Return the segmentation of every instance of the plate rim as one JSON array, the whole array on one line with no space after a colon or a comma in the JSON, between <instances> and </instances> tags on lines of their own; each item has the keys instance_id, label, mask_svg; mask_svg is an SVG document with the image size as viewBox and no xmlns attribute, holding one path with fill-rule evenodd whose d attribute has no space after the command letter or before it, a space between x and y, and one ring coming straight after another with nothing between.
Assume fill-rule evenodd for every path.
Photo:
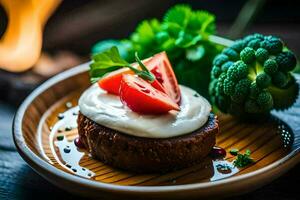
<instances>
[{"instance_id":1,"label":"plate rim","mask_svg":"<svg viewBox=\"0 0 300 200\"><path fill-rule=\"evenodd\" d=\"M57 178L65 179L71 183L87 186L92 189L98 189L110 192L131 192L144 193L179 192L198 189L199 190L223 186L230 183L235 183L246 180L252 177L258 177L266 172L270 172L281 169L280 172L286 171L295 165L300 162L300 149L295 149L293 150L285 156L269 165L254 171L244 174L227 178L213 182L196 183L168 186L128 186L105 183L87 179L63 171L55 167L35 154L26 144L22 131L23 119L25 112L28 107L34 100L37 97L50 87L63 80L84 72L88 70L88 63L84 63L71 69L65 71L54 76L43 83L31 92L19 107L14 117L12 129L13 135L13 139L19 153L26 163L38 173L49 181L52 182L44 173L53 174ZM283 173L279 173L271 178L275 179Z\"/></svg>"}]
</instances>

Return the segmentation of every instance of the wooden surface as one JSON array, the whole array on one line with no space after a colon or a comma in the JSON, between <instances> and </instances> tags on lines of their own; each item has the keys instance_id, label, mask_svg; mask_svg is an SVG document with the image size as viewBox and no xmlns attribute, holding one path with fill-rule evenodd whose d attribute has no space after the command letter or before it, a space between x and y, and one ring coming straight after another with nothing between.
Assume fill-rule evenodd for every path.
<instances>
[{"instance_id":1,"label":"wooden surface","mask_svg":"<svg viewBox=\"0 0 300 200\"><path fill-rule=\"evenodd\" d=\"M0 105L0 199L34 199L43 196L47 193L46 199L52 199L56 198L63 199L79 199L79 197L75 197L55 187L46 181L27 166L27 165L20 157L16 151L11 137L11 121L15 109L2 103ZM238 199L242 198L247 199L299 199L299 191L298 187L300 179L300 165L298 165L288 173L272 183L256 191L246 195L229 199ZM286 116L293 129L299 131L300 117L300 103L298 100L297 106L290 110Z\"/></svg>"}]
</instances>

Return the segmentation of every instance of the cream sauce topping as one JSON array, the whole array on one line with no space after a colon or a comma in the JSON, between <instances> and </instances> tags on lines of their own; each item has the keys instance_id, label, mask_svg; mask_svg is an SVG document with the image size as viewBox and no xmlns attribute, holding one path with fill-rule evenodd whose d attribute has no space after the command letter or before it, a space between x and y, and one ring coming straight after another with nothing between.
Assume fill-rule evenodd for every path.
<instances>
[{"instance_id":1,"label":"cream sauce topping","mask_svg":"<svg viewBox=\"0 0 300 200\"><path fill-rule=\"evenodd\" d=\"M98 85L94 84L83 93L79 100L79 104L80 112L88 118L101 125L121 132L129 135L150 138L168 138L182 135L193 132L203 126L207 121L211 110L211 106L208 101L193 90L184 86L180 86L182 98L179 112L175 111L171 111L168 113L161 115L143 115L133 112L127 107L123 105L118 96L110 94L98 87Z\"/></svg>"}]
</instances>

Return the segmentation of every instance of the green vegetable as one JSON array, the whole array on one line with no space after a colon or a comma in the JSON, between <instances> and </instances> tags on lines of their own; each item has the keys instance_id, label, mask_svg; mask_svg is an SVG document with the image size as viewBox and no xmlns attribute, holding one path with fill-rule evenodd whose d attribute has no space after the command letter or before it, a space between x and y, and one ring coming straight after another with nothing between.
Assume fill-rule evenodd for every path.
<instances>
[{"instance_id":1,"label":"green vegetable","mask_svg":"<svg viewBox=\"0 0 300 200\"><path fill-rule=\"evenodd\" d=\"M264 36L260 34L253 34L235 42L234 44L223 50L221 54L217 55L214 60L211 72L210 94L213 104L223 112L247 118L251 116L260 116L269 114L270 110L275 109L280 110L289 108L295 101L298 95L299 87L290 71L295 68L297 61L295 55L285 47L279 38L272 36Z\"/></svg>"},{"instance_id":2,"label":"green vegetable","mask_svg":"<svg viewBox=\"0 0 300 200\"><path fill-rule=\"evenodd\" d=\"M247 64L250 64L255 61L255 50L253 48L249 47L245 47L240 53L240 57L243 62Z\"/></svg>"},{"instance_id":3,"label":"green vegetable","mask_svg":"<svg viewBox=\"0 0 300 200\"><path fill-rule=\"evenodd\" d=\"M153 74L145 67L138 56L137 51L135 54L135 58L136 60L139 64L142 70L140 70L132 66L126 60L122 59L119 52L117 47L115 46L114 46L109 49L103 52L95 54L92 57L92 62L90 65L90 71L91 82L95 82L97 81L106 74L117 69L124 67L126 67L133 71L136 74L142 78L151 82L155 80L155 78Z\"/></svg>"},{"instance_id":4,"label":"green vegetable","mask_svg":"<svg viewBox=\"0 0 300 200\"><path fill-rule=\"evenodd\" d=\"M236 156L238 155L239 150L237 149L231 149L230 152L231 155Z\"/></svg>"},{"instance_id":5,"label":"green vegetable","mask_svg":"<svg viewBox=\"0 0 300 200\"><path fill-rule=\"evenodd\" d=\"M142 21L128 39L118 40L108 40L97 43L92 50L93 53L101 52L113 46L117 46L119 49L122 57L129 62L135 62L134 52L138 52L142 60L162 51L166 51L171 62L179 82L196 90L203 95L208 97L208 87L210 80L209 74L211 70L211 63L216 54L220 53L224 47L222 41L216 40L210 35L215 34L215 17L206 11L196 10L192 10L188 5L176 5L167 11L162 20L153 19ZM225 53L229 56L237 59L239 55L233 51L229 51Z\"/></svg>"},{"instance_id":6,"label":"green vegetable","mask_svg":"<svg viewBox=\"0 0 300 200\"><path fill-rule=\"evenodd\" d=\"M59 135L58 137L57 135L57 140L59 140L60 141L64 139L64 135Z\"/></svg>"},{"instance_id":7,"label":"green vegetable","mask_svg":"<svg viewBox=\"0 0 300 200\"><path fill-rule=\"evenodd\" d=\"M232 163L237 167L244 167L255 162L254 161L250 156L251 155L251 151L247 149L245 152L245 154L237 153L237 157L235 161Z\"/></svg>"},{"instance_id":8,"label":"green vegetable","mask_svg":"<svg viewBox=\"0 0 300 200\"><path fill-rule=\"evenodd\" d=\"M128 56L128 52L130 48L130 44L123 41L113 40L106 40L99 42L93 46L92 50L92 54L94 54L105 51L109 49L114 46L116 46L118 49L121 57L123 58L127 58Z\"/></svg>"}]
</instances>

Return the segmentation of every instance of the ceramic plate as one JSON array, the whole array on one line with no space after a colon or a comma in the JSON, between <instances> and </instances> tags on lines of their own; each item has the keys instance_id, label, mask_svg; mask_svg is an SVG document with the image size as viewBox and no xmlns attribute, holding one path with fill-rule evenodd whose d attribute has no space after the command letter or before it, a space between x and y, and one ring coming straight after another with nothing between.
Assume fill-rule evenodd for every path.
<instances>
[{"instance_id":1,"label":"ceramic plate","mask_svg":"<svg viewBox=\"0 0 300 200\"><path fill-rule=\"evenodd\" d=\"M268 183L281 175L296 164L299 160L300 116L299 100L294 107L288 111L279 113L273 113L273 117L264 122L250 123L240 122L227 115L219 113L220 133L217 137L217 146L224 148L227 152L232 148L237 148L243 152L247 149L251 150L255 163L243 168L237 168L232 165L234 157L229 154L223 159L213 159L209 157L199 164L188 168L173 172L161 174L136 174L112 168L90 157L88 153L76 147L73 140L78 137L76 120L78 112L77 102L80 95L90 84L88 74L88 64L84 64L60 74L50 79L35 90L22 104L16 115L14 123L14 140L20 154L29 165L42 176L54 184L70 192L91 197L127 198L140 197L152 199L156 198L167 199L165 198L179 199L199 197L215 197L235 195L251 191Z\"/></svg>"}]
</instances>

